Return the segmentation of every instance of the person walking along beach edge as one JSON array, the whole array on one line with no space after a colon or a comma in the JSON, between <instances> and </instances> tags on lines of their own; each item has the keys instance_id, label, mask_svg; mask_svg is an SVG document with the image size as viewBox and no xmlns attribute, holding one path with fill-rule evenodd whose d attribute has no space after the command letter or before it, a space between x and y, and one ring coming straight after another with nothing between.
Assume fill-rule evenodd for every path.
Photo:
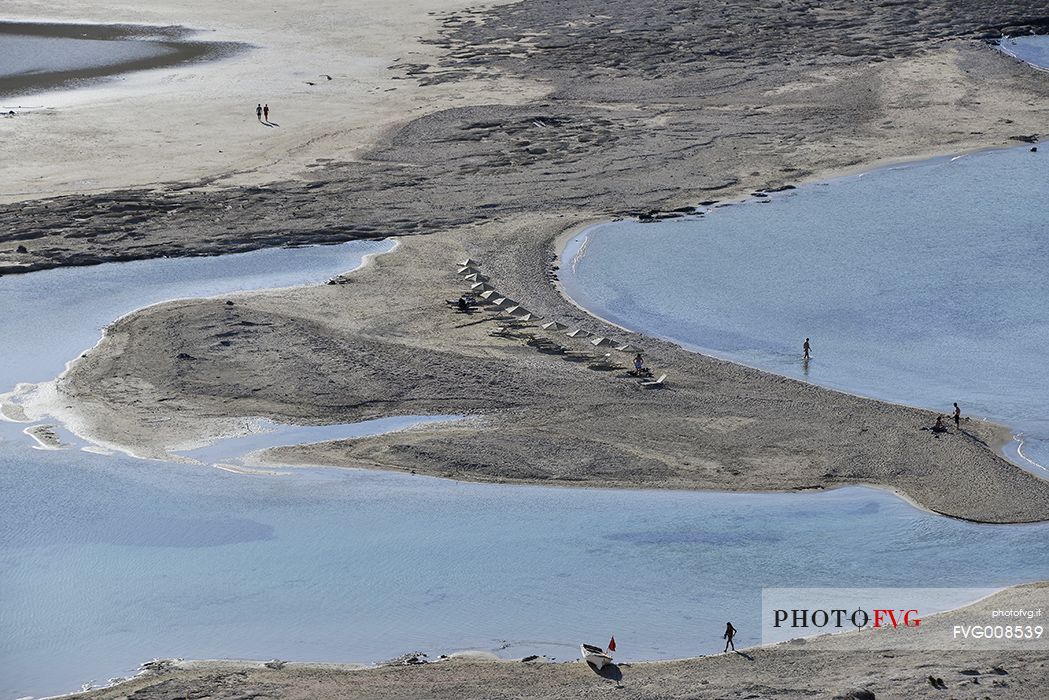
<instances>
[{"instance_id":1,"label":"person walking along beach edge","mask_svg":"<svg viewBox=\"0 0 1049 700\"><path fill-rule=\"evenodd\" d=\"M726 622L726 629L723 637L726 641L724 652L727 652L731 646L732 651L735 651L734 642L734 637L737 631L730 622Z\"/></svg>"}]
</instances>

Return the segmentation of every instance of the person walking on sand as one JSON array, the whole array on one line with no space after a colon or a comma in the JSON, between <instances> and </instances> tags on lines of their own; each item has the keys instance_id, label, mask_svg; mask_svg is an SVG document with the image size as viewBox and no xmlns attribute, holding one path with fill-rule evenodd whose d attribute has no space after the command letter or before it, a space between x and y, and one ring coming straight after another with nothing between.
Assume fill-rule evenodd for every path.
<instances>
[{"instance_id":1,"label":"person walking on sand","mask_svg":"<svg viewBox=\"0 0 1049 700\"><path fill-rule=\"evenodd\" d=\"M258 121L262 121L263 108L261 104L262 103L259 103L256 109L256 113Z\"/></svg>"},{"instance_id":2,"label":"person walking on sand","mask_svg":"<svg viewBox=\"0 0 1049 700\"><path fill-rule=\"evenodd\" d=\"M726 654L730 647L735 651L734 642L734 637L737 631L730 622L726 622L726 629L723 637L726 641L725 649L724 651Z\"/></svg>"},{"instance_id":3,"label":"person walking on sand","mask_svg":"<svg viewBox=\"0 0 1049 700\"><path fill-rule=\"evenodd\" d=\"M269 122L269 113L268 102L263 108L263 112L264 120L265 122Z\"/></svg>"},{"instance_id":4,"label":"person walking on sand","mask_svg":"<svg viewBox=\"0 0 1049 700\"><path fill-rule=\"evenodd\" d=\"M953 416L954 421L957 429L960 429L960 423L961 413L960 408L957 402L954 402L953 405L954 409Z\"/></svg>"},{"instance_id":5,"label":"person walking on sand","mask_svg":"<svg viewBox=\"0 0 1049 700\"><path fill-rule=\"evenodd\" d=\"M803 360L810 360L810 342L808 337L806 337L803 344Z\"/></svg>"},{"instance_id":6,"label":"person walking on sand","mask_svg":"<svg viewBox=\"0 0 1049 700\"><path fill-rule=\"evenodd\" d=\"M640 375L644 367L644 362L643 357L641 353L637 353L633 361L634 371L634 375Z\"/></svg>"}]
</instances>

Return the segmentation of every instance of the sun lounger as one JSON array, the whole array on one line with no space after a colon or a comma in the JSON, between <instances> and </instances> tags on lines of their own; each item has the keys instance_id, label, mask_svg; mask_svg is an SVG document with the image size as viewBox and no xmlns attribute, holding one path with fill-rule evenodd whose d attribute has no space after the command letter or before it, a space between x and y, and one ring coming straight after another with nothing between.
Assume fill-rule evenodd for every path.
<instances>
[{"instance_id":1,"label":"sun lounger","mask_svg":"<svg viewBox=\"0 0 1049 700\"><path fill-rule=\"evenodd\" d=\"M589 355L584 354L571 351L566 351L562 358L568 361L575 362L586 362L592 359Z\"/></svg>"},{"instance_id":2,"label":"sun lounger","mask_svg":"<svg viewBox=\"0 0 1049 700\"><path fill-rule=\"evenodd\" d=\"M664 373L658 379L645 381L640 382L639 386L644 389L655 388L663 388L665 385L665 381L668 375Z\"/></svg>"}]
</instances>

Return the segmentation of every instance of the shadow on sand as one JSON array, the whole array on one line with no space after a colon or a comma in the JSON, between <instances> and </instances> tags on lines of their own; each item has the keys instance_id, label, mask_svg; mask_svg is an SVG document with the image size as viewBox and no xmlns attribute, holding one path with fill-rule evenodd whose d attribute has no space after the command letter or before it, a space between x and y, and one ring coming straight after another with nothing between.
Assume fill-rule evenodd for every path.
<instances>
[{"instance_id":1,"label":"shadow on sand","mask_svg":"<svg viewBox=\"0 0 1049 700\"><path fill-rule=\"evenodd\" d=\"M616 682L617 686L621 683L623 676L621 669L616 663L609 663L600 669L599 669L588 660L587 664L593 672L599 676L608 680L612 680Z\"/></svg>"}]
</instances>

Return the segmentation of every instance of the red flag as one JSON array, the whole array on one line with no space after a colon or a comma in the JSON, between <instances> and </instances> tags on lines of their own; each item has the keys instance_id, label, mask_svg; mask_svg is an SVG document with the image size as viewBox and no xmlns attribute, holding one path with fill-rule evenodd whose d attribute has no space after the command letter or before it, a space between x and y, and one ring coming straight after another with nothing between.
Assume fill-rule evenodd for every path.
<instances>
[{"instance_id":1,"label":"red flag","mask_svg":"<svg viewBox=\"0 0 1049 700\"><path fill-rule=\"evenodd\" d=\"M613 653L616 649L616 644L614 636L612 636L608 645L608 651Z\"/></svg>"}]
</instances>

